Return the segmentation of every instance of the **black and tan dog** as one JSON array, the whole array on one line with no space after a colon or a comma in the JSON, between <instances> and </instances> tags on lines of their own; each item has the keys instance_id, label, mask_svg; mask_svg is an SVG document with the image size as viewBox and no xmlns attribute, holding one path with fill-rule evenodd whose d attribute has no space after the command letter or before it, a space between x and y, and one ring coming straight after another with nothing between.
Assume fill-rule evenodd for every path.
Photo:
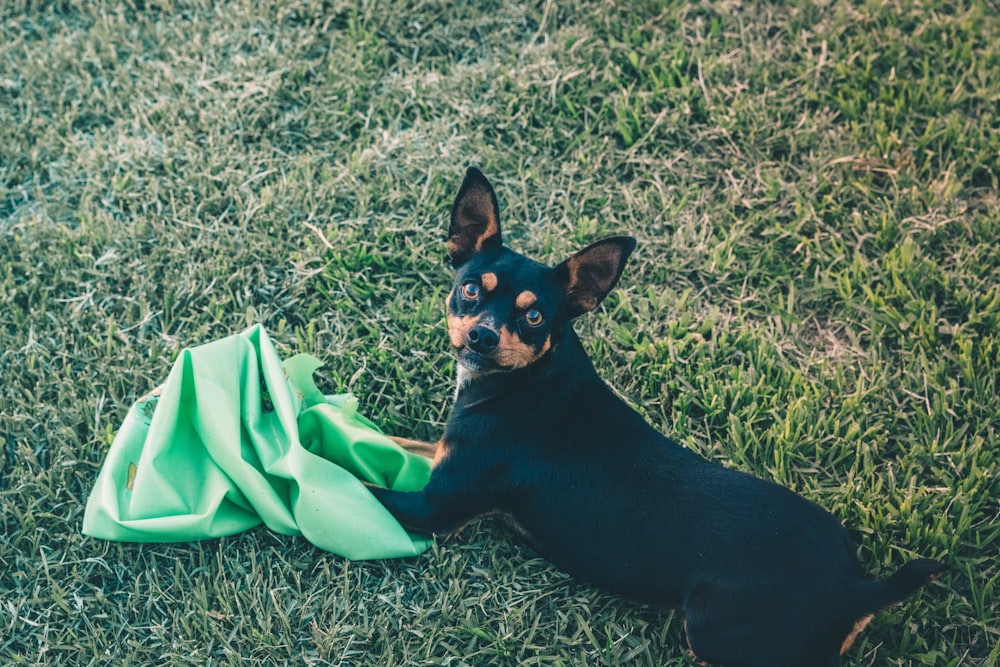
<instances>
[{"instance_id":1,"label":"black and tan dog","mask_svg":"<svg viewBox=\"0 0 1000 667\"><path fill-rule=\"evenodd\" d=\"M690 650L701 660L733 667L833 667L875 611L900 601L945 569L938 561L913 560L884 581L865 578L846 530L838 520L819 506L778 485L714 464L656 432L600 379L571 326L572 319L595 308L617 282L636 241L616 236L590 245L552 269L502 246L498 206L492 186L478 170L470 168L453 207L447 249L458 276L448 300L448 331L459 363L456 401L442 439L435 445L398 440L401 444L435 459L428 486L417 492L370 489L403 525L424 533L449 533L477 515L499 512L534 549L571 574L615 593L655 603L681 605Z\"/></svg>"}]
</instances>

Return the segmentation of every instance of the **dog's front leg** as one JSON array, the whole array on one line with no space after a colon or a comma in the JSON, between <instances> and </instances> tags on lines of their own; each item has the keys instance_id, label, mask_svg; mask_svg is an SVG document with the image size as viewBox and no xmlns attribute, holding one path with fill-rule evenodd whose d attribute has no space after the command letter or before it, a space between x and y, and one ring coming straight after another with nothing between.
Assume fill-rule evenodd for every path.
<instances>
[{"instance_id":1,"label":"dog's front leg","mask_svg":"<svg viewBox=\"0 0 1000 667\"><path fill-rule=\"evenodd\" d=\"M388 436L388 438L407 451L431 459L435 458L439 449L439 443L431 443L393 436Z\"/></svg>"},{"instance_id":2,"label":"dog's front leg","mask_svg":"<svg viewBox=\"0 0 1000 667\"><path fill-rule=\"evenodd\" d=\"M439 475L433 475L427 486L418 491L399 491L378 487L367 487L401 524L407 528L421 533L441 535L451 533L475 517L490 510L489 501L484 495L451 485Z\"/></svg>"}]
</instances>

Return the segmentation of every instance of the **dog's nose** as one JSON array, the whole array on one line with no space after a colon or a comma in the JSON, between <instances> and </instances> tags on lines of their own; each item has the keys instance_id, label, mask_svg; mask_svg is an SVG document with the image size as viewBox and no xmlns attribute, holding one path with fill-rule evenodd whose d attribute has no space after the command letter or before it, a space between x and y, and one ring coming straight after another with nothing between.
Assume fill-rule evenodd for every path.
<instances>
[{"instance_id":1,"label":"dog's nose","mask_svg":"<svg viewBox=\"0 0 1000 667\"><path fill-rule=\"evenodd\" d=\"M476 352L481 353L489 353L496 349L499 343L499 338L497 333L488 327L481 325L476 325L470 329L467 335L467 343L470 348Z\"/></svg>"}]
</instances>

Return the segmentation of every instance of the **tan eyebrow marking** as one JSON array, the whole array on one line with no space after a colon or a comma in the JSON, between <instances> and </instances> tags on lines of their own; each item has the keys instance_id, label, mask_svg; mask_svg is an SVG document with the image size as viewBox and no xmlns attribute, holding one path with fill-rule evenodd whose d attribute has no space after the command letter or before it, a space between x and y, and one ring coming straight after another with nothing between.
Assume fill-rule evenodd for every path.
<instances>
[{"instance_id":1,"label":"tan eyebrow marking","mask_svg":"<svg viewBox=\"0 0 1000 667\"><path fill-rule=\"evenodd\" d=\"M516 297L515 304L518 308L526 309L533 305L537 300L537 295L528 290L523 291Z\"/></svg>"},{"instance_id":2,"label":"tan eyebrow marking","mask_svg":"<svg viewBox=\"0 0 1000 667\"><path fill-rule=\"evenodd\" d=\"M481 286L488 291L492 291L496 288L498 281L496 274L491 272L483 273L480 280Z\"/></svg>"}]
</instances>

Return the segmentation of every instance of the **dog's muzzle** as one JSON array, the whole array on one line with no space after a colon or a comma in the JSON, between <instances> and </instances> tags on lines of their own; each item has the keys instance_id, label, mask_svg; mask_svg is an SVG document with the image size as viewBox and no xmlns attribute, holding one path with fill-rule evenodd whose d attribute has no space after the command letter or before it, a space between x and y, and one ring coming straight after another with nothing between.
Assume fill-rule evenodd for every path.
<instances>
[{"instance_id":1,"label":"dog's muzzle","mask_svg":"<svg viewBox=\"0 0 1000 667\"><path fill-rule=\"evenodd\" d=\"M487 357L491 356L496 350L499 344L499 334L491 328L480 324L473 327L468 331L466 338L466 347L480 355Z\"/></svg>"}]
</instances>

